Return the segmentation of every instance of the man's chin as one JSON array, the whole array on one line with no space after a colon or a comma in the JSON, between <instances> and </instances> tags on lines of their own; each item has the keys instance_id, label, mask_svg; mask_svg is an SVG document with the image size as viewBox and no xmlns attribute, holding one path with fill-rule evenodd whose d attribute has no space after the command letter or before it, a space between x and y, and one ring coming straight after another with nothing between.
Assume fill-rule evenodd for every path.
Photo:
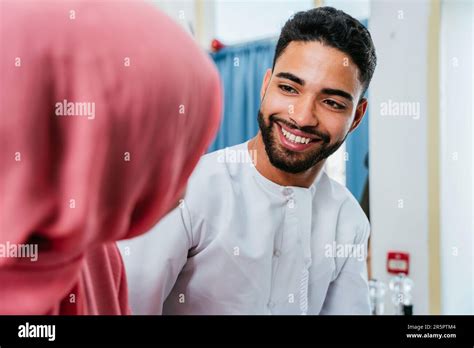
<instances>
[{"instance_id":1,"label":"man's chin","mask_svg":"<svg viewBox=\"0 0 474 348\"><path fill-rule=\"evenodd\" d=\"M303 152L295 151L288 149L282 145L276 140L273 144L273 146L265 146L270 163L275 167L280 170L288 173L295 174L301 173L313 167L318 163L314 163L311 159L311 155L308 150Z\"/></svg>"},{"instance_id":2,"label":"man's chin","mask_svg":"<svg viewBox=\"0 0 474 348\"><path fill-rule=\"evenodd\" d=\"M306 171L312 167L313 166L305 167L307 166L302 166L300 163L290 162L277 157L269 157L270 161L273 166L278 169L284 172L291 174L298 174Z\"/></svg>"}]
</instances>

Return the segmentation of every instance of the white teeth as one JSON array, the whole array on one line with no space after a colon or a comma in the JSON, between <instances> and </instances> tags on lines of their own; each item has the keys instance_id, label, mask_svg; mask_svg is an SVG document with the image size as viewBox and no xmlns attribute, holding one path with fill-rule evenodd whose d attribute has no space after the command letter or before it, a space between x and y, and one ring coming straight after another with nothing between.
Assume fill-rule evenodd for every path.
<instances>
[{"instance_id":1,"label":"white teeth","mask_svg":"<svg viewBox=\"0 0 474 348\"><path fill-rule=\"evenodd\" d=\"M283 128L281 128L283 135L289 140L295 143L297 143L308 144L311 140L310 138L300 137L302 136L297 136L288 131L287 131Z\"/></svg>"}]
</instances>

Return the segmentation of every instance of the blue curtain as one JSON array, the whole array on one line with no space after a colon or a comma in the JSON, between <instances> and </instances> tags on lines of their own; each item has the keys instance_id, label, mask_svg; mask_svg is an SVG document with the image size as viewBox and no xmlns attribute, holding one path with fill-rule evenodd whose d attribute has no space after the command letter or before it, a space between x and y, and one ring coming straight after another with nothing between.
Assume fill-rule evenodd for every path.
<instances>
[{"instance_id":1,"label":"blue curtain","mask_svg":"<svg viewBox=\"0 0 474 348\"><path fill-rule=\"evenodd\" d=\"M276 40L262 40L259 41L226 47L211 56L218 68L224 90L224 111L219 131L215 140L209 149L210 152L241 143L255 136L258 131L257 114L260 102L260 90L265 71L272 66ZM368 115L366 115L358 129L348 136L346 140L346 150L350 158L346 163L346 183L348 188L360 202L368 172L364 164L365 157L368 151ZM367 21L362 21L365 26Z\"/></svg>"},{"instance_id":2,"label":"blue curtain","mask_svg":"<svg viewBox=\"0 0 474 348\"><path fill-rule=\"evenodd\" d=\"M368 177L368 169L365 165L365 160L369 150L369 140L368 136L369 128L369 116L368 109L359 127L346 138L346 151L349 157L346 163L346 186L358 201L361 202L365 185ZM362 20L361 22L366 28L368 25L368 20ZM368 92L364 97L368 98Z\"/></svg>"},{"instance_id":3,"label":"blue curtain","mask_svg":"<svg viewBox=\"0 0 474 348\"><path fill-rule=\"evenodd\" d=\"M263 40L255 42L226 47L216 53L211 54L220 74L221 80L224 90L224 110L220 128L216 138L208 151L213 151L241 143L255 136L258 131L257 115L260 102L260 89L266 70L272 67L274 52L276 44L276 40Z\"/></svg>"},{"instance_id":4,"label":"blue curtain","mask_svg":"<svg viewBox=\"0 0 474 348\"><path fill-rule=\"evenodd\" d=\"M368 120L369 116L367 112L358 128L346 138L346 151L349 157L346 163L346 186L357 199L361 201L365 184L368 176L368 169L365 165L365 160L368 153Z\"/></svg>"}]
</instances>

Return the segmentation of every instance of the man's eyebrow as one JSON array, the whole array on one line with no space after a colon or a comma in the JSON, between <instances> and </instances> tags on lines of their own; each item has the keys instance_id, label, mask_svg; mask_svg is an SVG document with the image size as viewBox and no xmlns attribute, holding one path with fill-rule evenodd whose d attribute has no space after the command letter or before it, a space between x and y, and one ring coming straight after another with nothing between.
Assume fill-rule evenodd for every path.
<instances>
[{"instance_id":1,"label":"man's eyebrow","mask_svg":"<svg viewBox=\"0 0 474 348\"><path fill-rule=\"evenodd\" d=\"M322 88L322 93L332 95L337 95L347 99L351 102L353 101L353 98L351 94L345 91L339 89L325 88L323 90Z\"/></svg>"},{"instance_id":2,"label":"man's eyebrow","mask_svg":"<svg viewBox=\"0 0 474 348\"><path fill-rule=\"evenodd\" d=\"M302 86L306 85L305 84L305 81L302 79L291 73L287 72L281 72L277 74L276 75L276 76L282 78L290 80Z\"/></svg>"}]
</instances>

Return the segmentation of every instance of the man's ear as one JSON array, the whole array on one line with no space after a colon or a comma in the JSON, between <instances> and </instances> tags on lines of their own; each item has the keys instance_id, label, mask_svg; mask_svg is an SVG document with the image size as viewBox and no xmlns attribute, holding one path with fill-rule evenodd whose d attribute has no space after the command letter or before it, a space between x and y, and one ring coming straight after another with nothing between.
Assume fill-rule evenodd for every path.
<instances>
[{"instance_id":1,"label":"man's ear","mask_svg":"<svg viewBox=\"0 0 474 348\"><path fill-rule=\"evenodd\" d=\"M260 94L261 102L262 102L266 91L270 81L272 74L272 69L267 69L263 79Z\"/></svg>"},{"instance_id":2,"label":"man's ear","mask_svg":"<svg viewBox=\"0 0 474 348\"><path fill-rule=\"evenodd\" d=\"M368 102L366 98L362 98L361 100L356 107L355 116L350 129L349 132L351 132L355 130L359 125L363 118L366 112L368 104Z\"/></svg>"}]
</instances>

